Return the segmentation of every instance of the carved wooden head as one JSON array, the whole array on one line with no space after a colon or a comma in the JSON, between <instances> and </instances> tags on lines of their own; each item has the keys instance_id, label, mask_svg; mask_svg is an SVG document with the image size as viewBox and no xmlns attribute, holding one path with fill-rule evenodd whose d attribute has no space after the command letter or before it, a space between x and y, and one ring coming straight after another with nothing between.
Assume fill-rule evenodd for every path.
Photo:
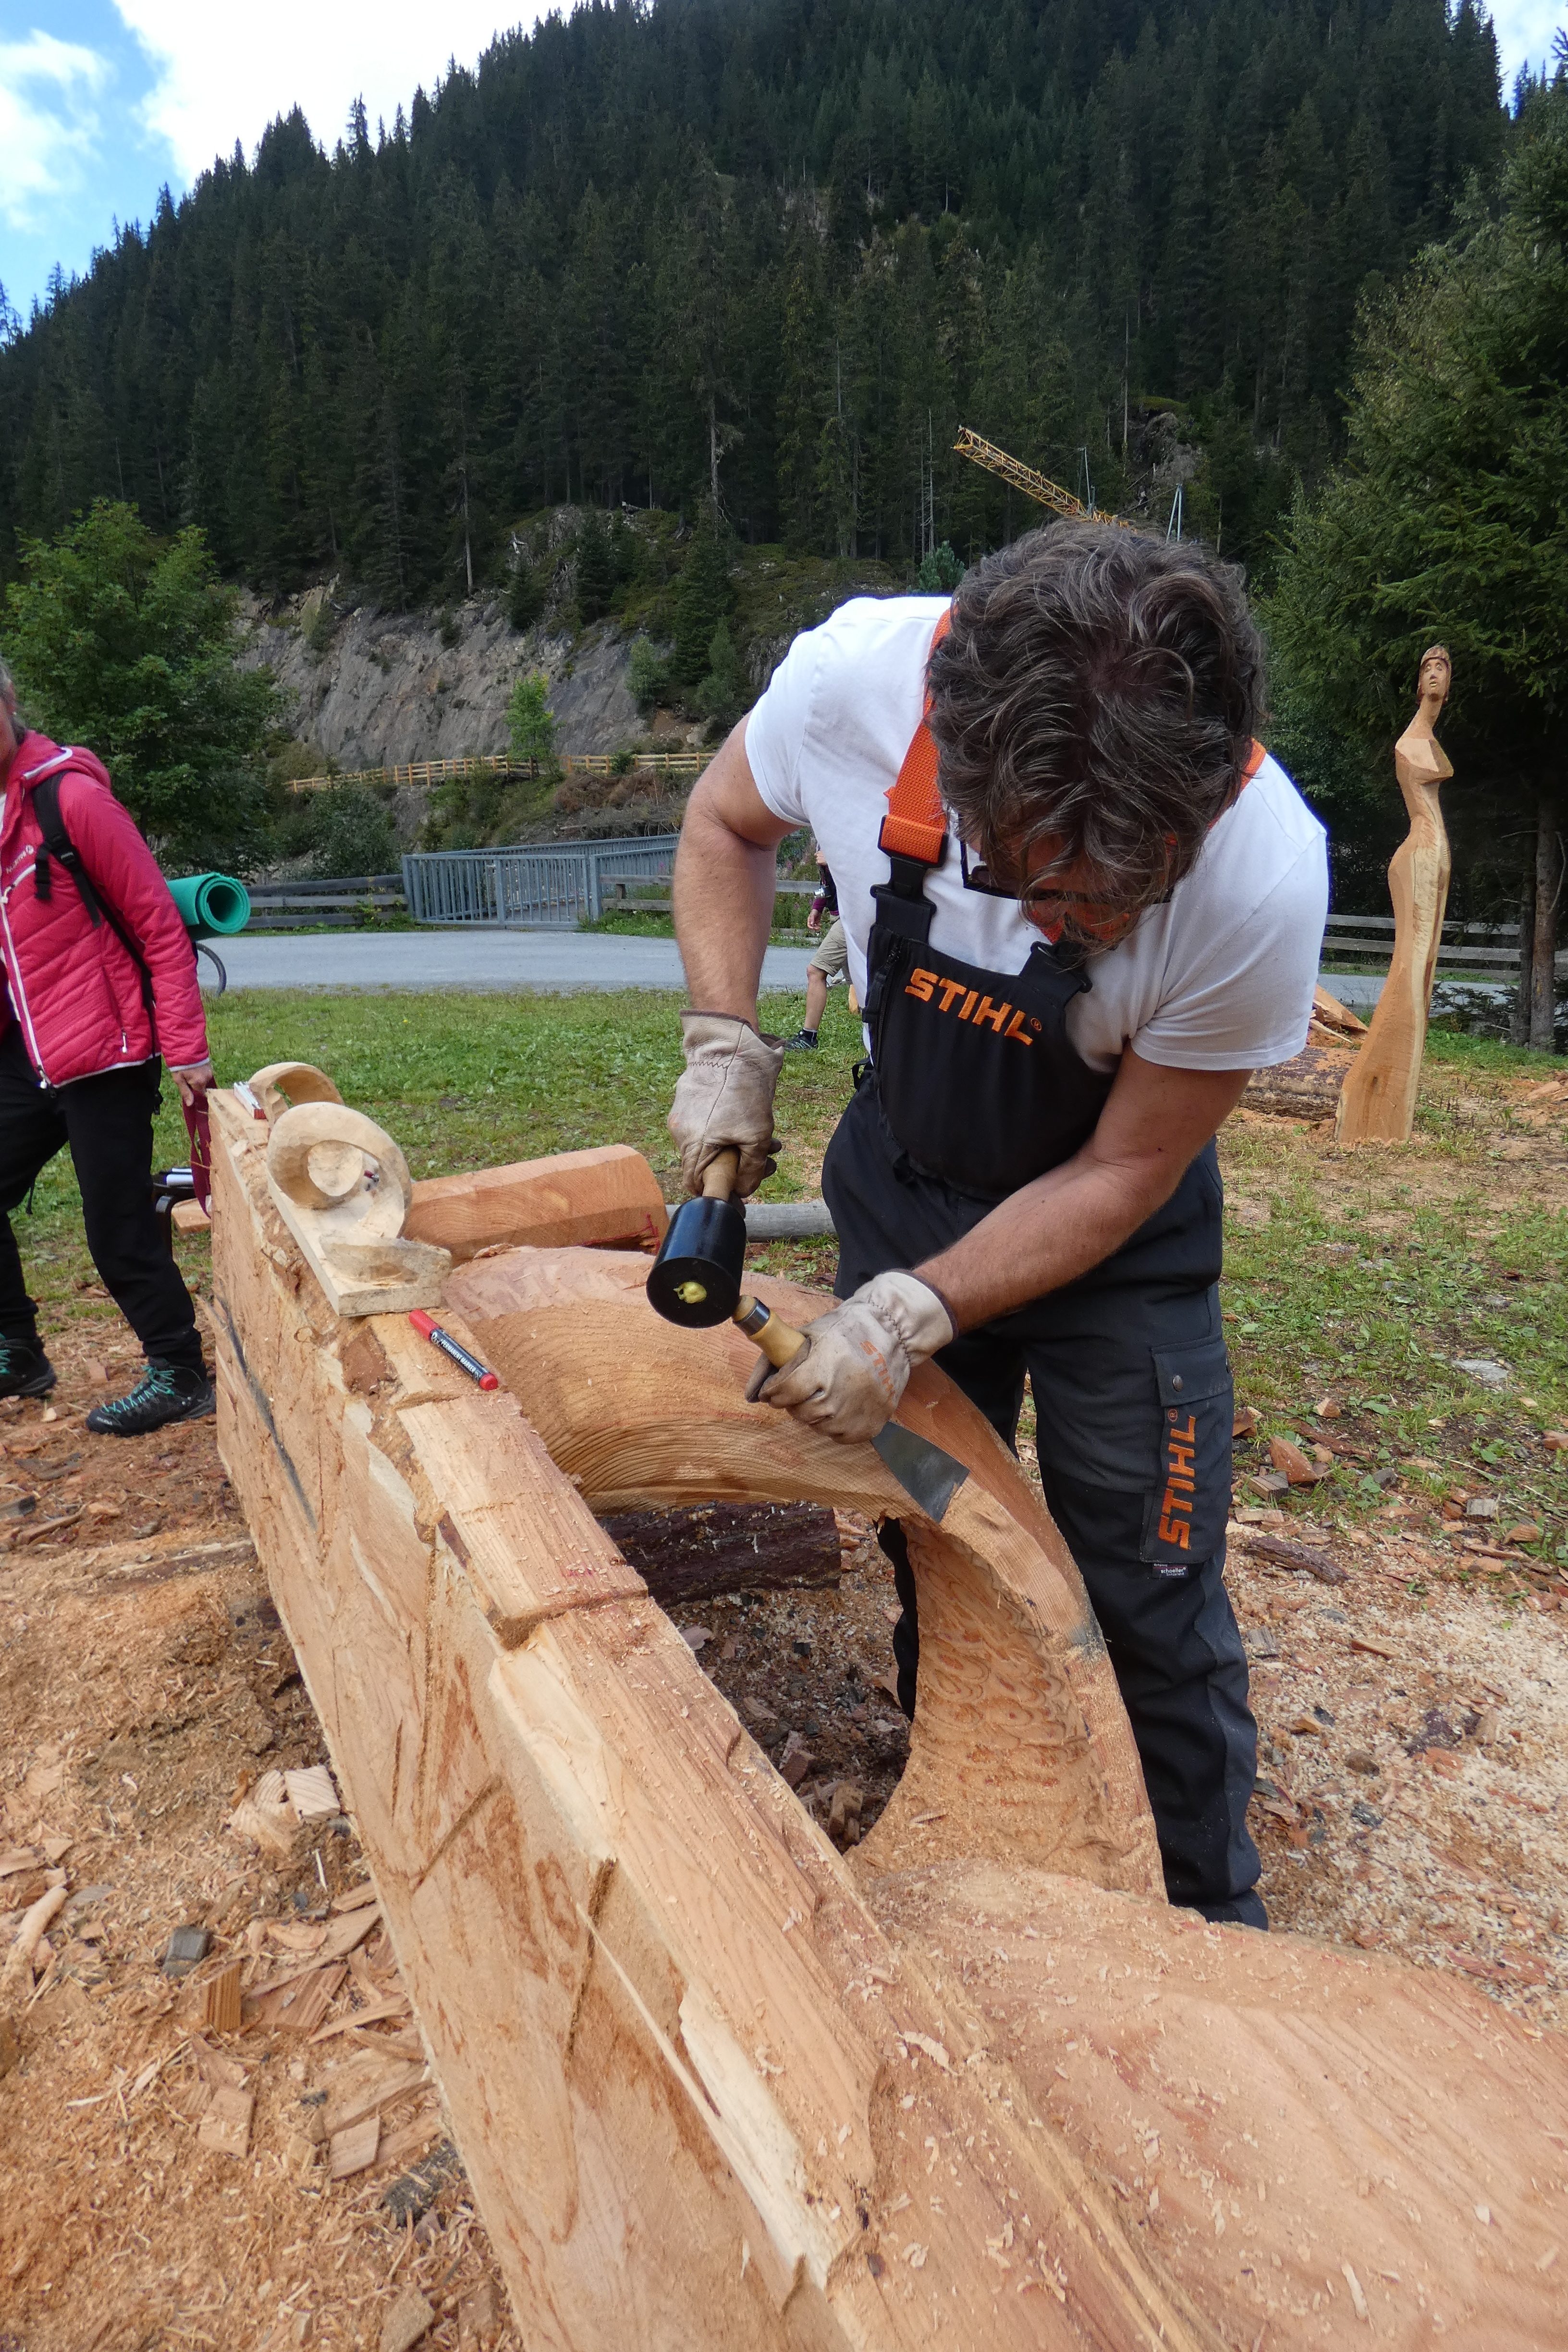
<instances>
[{"instance_id":1,"label":"carved wooden head","mask_svg":"<svg viewBox=\"0 0 1568 2352\"><path fill-rule=\"evenodd\" d=\"M1418 677L1418 698L1424 704L1429 704L1434 717L1446 701L1451 689L1452 664L1446 646L1434 645L1426 649L1422 657Z\"/></svg>"}]
</instances>

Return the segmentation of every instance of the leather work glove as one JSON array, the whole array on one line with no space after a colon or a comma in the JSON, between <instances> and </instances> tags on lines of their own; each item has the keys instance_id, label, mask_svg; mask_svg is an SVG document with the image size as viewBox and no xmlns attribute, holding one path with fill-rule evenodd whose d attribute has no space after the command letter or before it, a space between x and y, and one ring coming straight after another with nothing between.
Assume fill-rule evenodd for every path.
<instances>
[{"instance_id":1,"label":"leather work glove","mask_svg":"<svg viewBox=\"0 0 1568 2352\"><path fill-rule=\"evenodd\" d=\"M784 1050L781 1039L761 1034L739 1017L689 1011L681 1016L686 1069L676 1088L668 1125L679 1150L683 1178L690 1193L700 1193L705 1169L721 1151L735 1148L740 1153L736 1196L748 1197L774 1171L779 1142L773 1134L773 1097Z\"/></svg>"},{"instance_id":2,"label":"leather work glove","mask_svg":"<svg viewBox=\"0 0 1568 2352\"><path fill-rule=\"evenodd\" d=\"M909 1272L881 1274L806 1327L807 1347L777 1371L762 1357L746 1389L747 1398L788 1410L800 1421L843 1443L864 1442L877 1435L892 1416L915 1366L952 1341L956 1332L948 1310L937 1293Z\"/></svg>"}]
</instances>

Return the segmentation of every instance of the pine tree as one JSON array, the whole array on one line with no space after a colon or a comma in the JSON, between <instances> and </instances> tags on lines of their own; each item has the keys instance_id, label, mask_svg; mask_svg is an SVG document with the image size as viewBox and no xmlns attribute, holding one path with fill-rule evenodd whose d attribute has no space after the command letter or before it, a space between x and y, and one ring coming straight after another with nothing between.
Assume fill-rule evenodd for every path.
<instances>
[{"instance_id":1,"label":"pine tree","mask_svg":"<svg viewBox=\"0 0 1568 2352\"><path fill-rule=\"evenodd\" d=\"M683 564L674 597L674 650L670 671L676 684L693 688L709 670L714 632L730 619L733 603L727 552L720 525L710 509L705 510Z\"/></svg>"},{"instance_id":2,"label":"pine tree","mask_svg":"<svg viewBox=\"0 0 1568 2352\"><path fill-rule=\"evenodd\" d=\"M586 625L602 618L609 612L616 586L614 551L600 511L591 508L579 531L576 558L576 601L580 619Z\"/></svg>"}]
</instances>

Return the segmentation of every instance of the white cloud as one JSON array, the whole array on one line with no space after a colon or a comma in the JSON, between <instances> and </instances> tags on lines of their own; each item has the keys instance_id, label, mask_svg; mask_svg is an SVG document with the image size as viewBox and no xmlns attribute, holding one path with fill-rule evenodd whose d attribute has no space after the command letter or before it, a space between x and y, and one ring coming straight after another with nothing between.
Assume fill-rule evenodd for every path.
<instances>
[{"instance_id":1,"label":"white cloud","mask_svg":"<svg viewBox=\"0 0 1568 2352\"><path fill-rule=\"evenodd\" d=\"M1521 65L1528 63L1537 74L1544 68L1551 72L1552 36L1565 19L1562 0L1496 0L1489 11L1499 45L1504 98L1510 100L1514 78Z\"/></svg>"},{"instance_id":2,"label":"white cloud","mask_svg":"<svg viewBox=\"0 0 1568 2352\"><path fill-rule=\"evenodd\" d=\"M109 61L89 47L65 43L40 30L32 30L25 40L0 42L0 217L16 230L37 227L44 203L52 203L63 189L80 185L84 160L100 129L94 100L111 77Z\"/></svg>"},{"instance_id":3,"label":"white cloud","mask_svg":"<svg viewBox=\"0 0 1568 2352\"><path fill-rule=\"evenodd\" d=\"M452 56L469 67L500 30L543 14L543 0L452 0L435 9L425 0L268 0L266 6L210 0L114 0L121 17L153 59L159 79L142 110L146 127L168 142L184 175L193 178L240 142L248 152L272 120L299 104L316 136L330 151L342 134L352 101L363 93L373 132L379 115L390 125L400 100L405 110L416 84L430 89Z\"/></svg>"}]
</instances>

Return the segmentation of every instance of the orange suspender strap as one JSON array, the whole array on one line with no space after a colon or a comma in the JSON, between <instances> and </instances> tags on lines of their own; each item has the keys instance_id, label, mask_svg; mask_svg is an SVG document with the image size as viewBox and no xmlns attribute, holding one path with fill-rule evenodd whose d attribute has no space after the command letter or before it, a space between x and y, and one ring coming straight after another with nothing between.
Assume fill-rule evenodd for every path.
<instances>
[{"instance_id":1,"label":"orange suspender strap","mask_svg":"<svg viewBox=\"0 0 1568 2352\"><path fill-rule=\"evenodd\" d=\"M938 751L928 723L931 698L928 686L924 714L907 749L896 780L887 793L888 810L879 828L879 845L885 854L931 867L942 864L949 829L938 790ZM942 614L931 637L931 653L950 629L951 611Z\"/></svg>"}]
</instances>

